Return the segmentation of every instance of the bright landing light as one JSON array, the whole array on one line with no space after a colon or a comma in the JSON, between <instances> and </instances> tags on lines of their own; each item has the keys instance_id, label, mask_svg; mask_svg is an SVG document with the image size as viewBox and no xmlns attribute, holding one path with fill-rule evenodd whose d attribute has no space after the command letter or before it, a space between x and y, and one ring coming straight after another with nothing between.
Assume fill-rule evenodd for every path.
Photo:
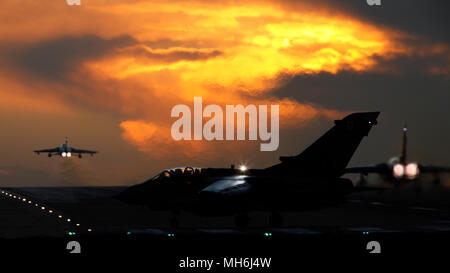
<instances>
[{"instance_id":1,"label":"bright landing light","mask_svg":"<svg viewBox=\"0 0 450 273\"><path fill-rule=\"evenodd\" d=\"M415 179L419 174L419 169L417 163L409 163L406 167L405 172L408 179Z\"/></svg>"},{"instance_id":2,"label":"bright landing light","mask_svg":"<svg viewBox=\"0 0 450 273\"><path fill-rule=\"evenodd\" d=\"M393 167L393 176L396 178L401 178L403 177L405 173L405 169L403 165L401 164L395 164Z\"/></svg>"},{"instance_id":3,"label":"bright landing light","mask_svg":"<svg viewBox=\"0 0 450 273\"><path fill-rule=\"evenodd\" d=\"M248 169L247 168L245 165L241 165L240 167L240 171L244 172Z\"/></svg>"},{"instance_id":4,"label":"bright landing light","mask_svg":"<svg viewBox=\"0 0 450 273\"><path fill-rule=\"evenodd\" d=\"M67 156L66 152L62 152L61 155L62 157L66 157Z\"/></svg>"}]
</instances>

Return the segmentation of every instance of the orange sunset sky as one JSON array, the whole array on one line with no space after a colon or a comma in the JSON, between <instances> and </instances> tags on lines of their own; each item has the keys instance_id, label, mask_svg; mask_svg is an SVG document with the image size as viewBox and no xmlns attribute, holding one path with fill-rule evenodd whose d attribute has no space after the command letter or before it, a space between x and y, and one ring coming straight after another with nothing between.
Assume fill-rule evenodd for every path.
<instances>
[{"instance_id":1,"label":"orange sunset sky","mask_svg":"<svg viewBox=\"0 0 450 273\"><path fill-rule=\"evenodd\" d=\"M120 185L141 182L162 169L182 165L225 167L243 163L257 168L275 164L279 156L296 154L332 125L332 120L341 118L352 111L382 111L379 124L361 146L352 163L373 163L384 160L398 152L401 126L406 120L410 127L410 154L418 160L449 165L450 138L449 101L450 50L448 38L440 20L441 8L427 9L415 0L410 12L405 12L398 6L369 7L362 1L281 1L197 1L81 0L81 6L68 6L64 0L3 0L0 11L0 185ZM175 119L170 117L171 108L177 104L193 105L193 96L202 96L204 104L256 104L280 104L280 147L275 152L259 152L260 141L173 141L169 130ZM60 145L67 135L70 144L78 148L99 150L99 154L93 157L67 159L39 157L32 153L33 149L51 148ZM416 28L417 21L425 22Z\"/></svg>"}]
</instances>

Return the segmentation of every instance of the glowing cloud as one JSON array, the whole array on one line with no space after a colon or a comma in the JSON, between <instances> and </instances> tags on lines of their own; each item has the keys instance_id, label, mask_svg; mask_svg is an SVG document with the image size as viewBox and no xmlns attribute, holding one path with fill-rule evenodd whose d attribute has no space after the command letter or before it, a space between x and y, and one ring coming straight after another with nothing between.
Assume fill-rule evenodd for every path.
<instances>
[{"instance_id":1,"label":"glowing cloud","mask_svg":"<svg viewBox=\"0 0 450 273\"><path fill-rule=\"evenodd\" d=\"M333 119L343 115L339 112L296 102L286 99L280 101L267 98L264 94L283 84L283 79L279 77L281 73L286 76L302 73L316 73L324 71L334 73L342 69L362 71L376 64L372 57L395 53L391 41L395 37L389 32L345 17L330 17L325 14L311 13L293 10L287 11L276 5L252 3L242 3L230 5L212 4L180 3L176 5L159 2L150 4L139 2L133 5L102 6L95 9L118 16L131 11L141 15L158 16L159 22L141 22L135 35L143 44L131 49L123 49L120 55L89 62L85 64L91 72L116 80L138 82L151 88L152 95L160 98L168 108L178 103L189 104L195 96L202 96L207 102L220 105L231 104L280 104L280 126L289 127L303 126L308 121L322 115ZM191 149L190 145L179 145L170 139L167 121L146 122L141 120L129 120L121 124L124 138L135 145L142 151L161 155L161 145L181 150ZM163 49L152 49L147 40L156 40L173 41L173 46ZM178 52L192 52L175 61L163 61L156 56L168 56L172 54L179 56ZM156 115L150 109L146 115L154 117ZM202 144L193 143L198 151ZM192 47L192 40L199 41ZM185 40L187 47L182 47ZM186 152L187 156L195 154Z\"/></svg>"},{"instance_id":2,"label":"glowing cloud","mask_svg":"<svg viewBox=\"0 0 450 273\"><path fill-rule=\"evenodd\" d=\"M120 114L123 138L141 151L157 157L169 156L174 152L192 156L205 149L205 142L176 143L170 136L170 109L177 104L190 104L194 96L201 96L207 104L227 105L280 104L280 128L304 126L309 121L321 116L338 119L343 113L315 105L299 103L289 99L275 99L269 94L273 89L281 86L293 75L326 72L335 73L343 69L361 71L371 69L376 63L374 56L391 56L404 53L408 50L396 42L400 34L341 15L331 15L325 11L308 8L289 9L272 1L91 1L74 10L62 4L53 9L53 14L46 13L46 21L33 17L33 25L40 25L43 29L38 33L29 32L32 39L48 41L31 48L24 56L34 56L26 59L24 71L35 69L39 80L44 81L41 70L34 67L36 59L46 65L48 59L57 58L44 70L53 75L56 69L62 77L44 80L62 81L71 87L57 86L58 94L56 100L76 101ZM17 12L16 30L30 29L31 19ZM6 38L27 40L23 37L19 38L8 28L2 27L0 33ZM53 39L63 35L54 25L63 25L65 39ZM11 9L22 7L11 1L6 4ZM43 6L49 6L51 2L44 2ZM31 9L28 5L25 14Z\"/></svg>"}]
</instances>

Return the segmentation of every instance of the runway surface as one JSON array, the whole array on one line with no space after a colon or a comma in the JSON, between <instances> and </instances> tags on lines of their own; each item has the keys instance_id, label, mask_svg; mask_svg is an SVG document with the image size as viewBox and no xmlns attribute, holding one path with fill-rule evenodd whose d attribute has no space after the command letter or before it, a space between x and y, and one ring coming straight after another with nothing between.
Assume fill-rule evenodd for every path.
<instances>
[{"instance_id":1,"label":"runway surface","mask_svg":"<svg viewBox=\"0 0 450 273\"><path fill-rule=\"evenodd\" d=\"M84 252L110 251L120 245L122 250L147 249L146 244L160 245L175 244L178 252L193 244L212 249L227 249L232 243L239 244L246 242L251 245L253 253L269 240L283 249L285 245L297 241L302 243L296 246L299 252L305 251L309 253L330 248L330 244L340 244L342 249L359 253L366 253L365 243L370 239L381 239L385 241L384 252L405 251L413 251L406 246L424 244L436 251L449 243L450 225L450 190L441 186L434 186L425 189L418 193L412 188L405 188L394 190L354 193L348 199L346 203L339 206L310 211L283 213L284 223L280 228L268 227L268 213L254 212L249 215L251 219L249 227L245 230L235 229L233 217L206 218L182 212L179 218L181 228L173 229L168 225L170 214L165 212L154 212L142 207L127 205L110 197L124 189L120 187L104 187L0 188L0 237L2 251L7 251L18 242L33 244L37 242L46 245L46 251L58 253L67 253L65 246L68 240L84 241Z\"/></svg>"}]
</instances>

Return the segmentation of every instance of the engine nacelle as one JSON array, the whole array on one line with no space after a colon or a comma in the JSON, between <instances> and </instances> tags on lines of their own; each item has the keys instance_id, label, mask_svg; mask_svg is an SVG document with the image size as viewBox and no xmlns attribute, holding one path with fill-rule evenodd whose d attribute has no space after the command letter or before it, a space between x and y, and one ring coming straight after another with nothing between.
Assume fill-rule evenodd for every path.
<instances>
[{"instance_id":1,"label":"engine nacelle","mask_svg":"<svg viewBox=\"0 0 450 273\"><path fill-rule=\"evenodd\" d=\"M50 153L48 153L48 157L51 157L53 155Z\"/></svg>"},{"instance_id":2,"label":"engine nacelle","mask_svg":"<svg viewBox=\"0 0 450 273\"><path fill-rule=\"evenodd\" d=\"M79 156L77 157L82 158L82 154L81 153L77 155Z\"/></svg>"}]
</instances>

